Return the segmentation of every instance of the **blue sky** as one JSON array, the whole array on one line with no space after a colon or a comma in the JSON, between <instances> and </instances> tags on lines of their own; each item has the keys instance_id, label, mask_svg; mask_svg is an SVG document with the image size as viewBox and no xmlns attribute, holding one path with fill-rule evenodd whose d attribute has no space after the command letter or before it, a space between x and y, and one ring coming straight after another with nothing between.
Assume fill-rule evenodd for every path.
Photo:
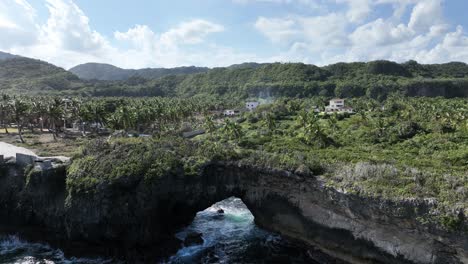
<instances>
[{"instance_id":1,"label":"blue sky","mask_svg":"<svg viewBox=\"0 0 468 264\"><path fill-rule=\"evenodd\" d=\"M468 26L465 10L468 10L468 1L462 0L180 0L163 1L143 0L123 1L103 0L0 0L0 50L45 60L66 68L87 62L104 62L127 68L158 67L168 67L191 65L215 67L248 61L269 62L301 62L319 65L324 65L341 61L366 61L378 59L386 59L400 62L412 59L425 63L438 63L450 61L468 61L468 38L465 30Z\"/></svg>"}]
</instances>

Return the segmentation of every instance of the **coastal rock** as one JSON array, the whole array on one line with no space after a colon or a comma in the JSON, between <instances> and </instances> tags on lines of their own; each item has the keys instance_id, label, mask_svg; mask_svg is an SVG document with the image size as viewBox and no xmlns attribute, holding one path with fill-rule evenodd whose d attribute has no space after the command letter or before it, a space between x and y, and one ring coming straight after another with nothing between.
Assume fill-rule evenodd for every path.
<instances>
[{"instance_id":1,"label":"coastal rock","mask_svg":"<svg viewBox=\"0 0 468 264\"><path fill-rule=\"evenodd\" d=\"M67 178L66 165L27 172L13 165L3 166L0 170L0 228L8 228L16 233L32 229L42 240L45 236L48 242L73 249L84 248L120 258L132 263L144 263L152 260L141 260L141 252L150 252L154 258L163 258L177 248L165 246L178 230L192 221L196 213L217 202L233 196L241 198L254 216L256 224L264 228L305 243L334 257L350 263L468 263L468 241L466 220L458 231L450 231L435 225L424 225L418 220L436 211L437 203L426 200L412 200L392 201L376 198L363 197L326 187L319 177L307 177L288 172L267 169L236 163L209 164L197 175L185 176L182 168L153 182L145 182L142 176L122 177L111 183L105 182L92 189L68 191L66 183ZM200 236L194 234L192 242L200 242Z\"/></svg>"},{"instance_id":2,"label":"coastal rock","mask_svg":"<svg viewBox=\"0 0 468 264\"><path fill-rule=\"evenodd\" d=\"M184 240L184 245L186 246L190 246L202 244L204 243L204 241L202 237L202 234L198 232L189 232L186 236Z\"/></svg>"}]
</instances>

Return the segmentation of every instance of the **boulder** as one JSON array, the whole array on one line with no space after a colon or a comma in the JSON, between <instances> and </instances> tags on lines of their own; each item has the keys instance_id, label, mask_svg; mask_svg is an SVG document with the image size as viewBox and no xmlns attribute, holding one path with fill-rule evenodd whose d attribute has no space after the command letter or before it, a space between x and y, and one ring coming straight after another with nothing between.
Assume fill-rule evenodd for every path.
<instances>
[{"instance_id":1,"label":"boulder","mask_svg":"<svg viewBox=\"0 0 468 264\"><path fill-rule=\"evenodd\" d=\"M204 241L202 237L202 234L198 232L193 231L193 232L188 233L184 240L184 245L186 246L190 246L202 244L204 243Z\"/></svg>"}]
</instances>

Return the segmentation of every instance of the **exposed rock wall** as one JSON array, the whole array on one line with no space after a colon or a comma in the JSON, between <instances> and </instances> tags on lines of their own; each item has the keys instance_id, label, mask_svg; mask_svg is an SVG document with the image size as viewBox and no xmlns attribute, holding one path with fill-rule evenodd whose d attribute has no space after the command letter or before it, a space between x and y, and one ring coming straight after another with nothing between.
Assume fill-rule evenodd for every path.
<instances>
[{"instance_id":1,"label":"exposed rock wall","mask_svg":"<svg viewBox=\"0 0 468 264\"><path fill-rule=\"evenodd\" d=\"M324 187L319 178L309 175L298 175L282 171L274 171L235 164L210 164L198 175L184 175L182 169L152 182L145 181L142 177L123 177L111 184L102 184L92 191L69 194L66 190L66 173L64 167L32 173L28 176L13 167L0 171L0 222L5 226L28 226L47 232L49 239L73 245L84 245L95 248L101 248L108 254L131 258L137 250L153 252L158 257L177 247L178 243L173 240L173 233L179 228L189 223L198 211L205 209L216 202L232 196L240 197L255 216L255 221L261 226L319 248L331 255L352 263L468 263L468 239L466 234L452 233L434 228L423 227L416 219L419 215L428 214L431 205L425 202L408 201L396 202L383 201L346 194Z\"/></svg>"}]
</instances>

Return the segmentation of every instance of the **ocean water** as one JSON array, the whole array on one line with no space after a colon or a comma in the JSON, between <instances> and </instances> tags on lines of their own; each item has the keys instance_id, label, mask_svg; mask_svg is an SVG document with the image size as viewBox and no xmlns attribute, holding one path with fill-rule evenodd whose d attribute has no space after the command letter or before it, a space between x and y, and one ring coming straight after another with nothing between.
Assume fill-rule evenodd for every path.
<instances>
[{"instance_id":1,"label":"ocean water","mask_svg":"<svg viewBox=\"0 0 468 264\"><path fill-rule=\"evenodd\" d=\"M113 261L99 258L95 259L79 258L66 258L61 250L52 248L46 244L32 243L22 240L16 236L2 236L0 239L0 264L53 264L57 263L64 264L104 264L113 263Z\"/></svg>"},{"instance_id":2,"label":"ocean water","mask_svg":"<svg viewBox=\"0 0 468 264\"><path fill-rule=\"evenodd\" d=\"M162 262L166 264L185 263L322 263L336 263L319 252L309 252L296 246L279 235L265 231L255 225L253 216L240 199L233 197L217 203L205 210L198 213L191 224L176 234L182 241L188 233L193 231L201 233L204 240L203 244L181 248L177 253ZM15 236L2 236L0 240L0 264L14 263L21 264L81 264L116 263L116 261L100 258L96 259L78 258L66 258L61 250L53 248L45 244L26 242ZM218 209L224 209L224 214L217 213Z\"/></svg>"},{"instance_id":3,"label":"ocean water","mask_svg":"<svg viewBox=\"0 0 468 264\"><path fill-rule=\"evenodd\" d=\"M195 231L203 234L204 244L192 246L182 248L166 262L171 264L178 263L328 263L328 261L318 262L312 259L309 252L303 249L297 247L290 242L284 239L279 235L268 232L258 227L254 223L254 217L240 199L233 197L215 204L204 211L198 213L191 225L175 235L183 240L188 233ZM220 214L216 211L223 209L225 214ZM317 251L312 254L316 255Z\"/></svg>"}]
</instances>

